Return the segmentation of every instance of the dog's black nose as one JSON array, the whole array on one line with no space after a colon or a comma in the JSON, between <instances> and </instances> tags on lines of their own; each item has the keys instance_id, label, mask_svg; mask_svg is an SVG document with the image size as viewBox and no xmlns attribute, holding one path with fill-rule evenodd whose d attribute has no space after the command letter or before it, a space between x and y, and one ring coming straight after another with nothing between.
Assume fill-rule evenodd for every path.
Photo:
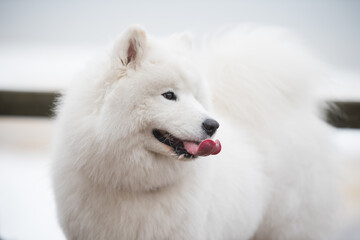
<instances>
[{"instance_id":1,"label":"dog's black nose","mask_svg":"<svg viewBox=\"0 0 360 240\"><path fill-rule=\"evenodd\" d=\"M202 126L206 133L211 137L216 131L219 127L219 123L215 120L211 119L206 119L202 124Z\"/></svg>"}]
</instances>

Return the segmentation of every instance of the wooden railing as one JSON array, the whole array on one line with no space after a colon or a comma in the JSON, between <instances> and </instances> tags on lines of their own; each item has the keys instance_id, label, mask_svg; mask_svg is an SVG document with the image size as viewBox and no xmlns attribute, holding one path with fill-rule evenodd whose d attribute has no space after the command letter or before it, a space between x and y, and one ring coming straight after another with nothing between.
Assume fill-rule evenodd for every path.
<instances>
[{"instance_id":1,"label":"wooden railing","mask_svg":"<svg viewBox=\"0 0 360 240\"><path fill-rule=\"evenodd\" d=\"M31 116L50 117L54 116L54 104L56 100L60 95L58 92L29 92L7 91L0 91L0 116ZM343 128L360 128L360 102L353 102L329 101L330 108L326 109L325 120L330 124L336 127Z\"/></svg>"},{"instance_id":2,"label":"wooden railing","mask_svg":"<svg viewBox=\"0 0 360 240\"><path fill-rule=\"evenodd\" d=\"M56 92L29 92L7 91L0 91L0 115L15 116L31 116L52 117L54 114L53 110L56 99L60 94Z\"/></svg>"},{"instance_id":3,"label":"wooden railing","mask_svg":"<svg viewBox=\"0 0 360 240\"><path fill-rule=\"evenodd\" d=\"M326 121L330 124L336 127L341 128L360 128L360 102L338 101L332 101L334 102L329 102L329 104L330 108L326 109Z\"/></svg>"}]
</instances>

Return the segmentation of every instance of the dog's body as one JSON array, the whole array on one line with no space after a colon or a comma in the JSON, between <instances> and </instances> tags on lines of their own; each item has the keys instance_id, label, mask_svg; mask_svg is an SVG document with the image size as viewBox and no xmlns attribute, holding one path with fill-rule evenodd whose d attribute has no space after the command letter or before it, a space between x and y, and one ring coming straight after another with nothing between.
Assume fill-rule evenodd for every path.
<instances>
[{"instance_id":1,"label":"dog's body","mask_svg":"<svg viewBox=\"0 0 360 240\"><path fill-rule=\"evenodd\" d=\"M54 171L54 184L60 223L68 239L328 239L333 221L333 198L331 161L326 157L326 128L315 116L312 98L307 90L307 82L315 79L320 65L298 48L286 42L281 42L281 33L265 33L271 37L265 40L262 35L264 31L256 30L245 33L236 31L211 44L202 60L191 53L191 41L187 34L177 35L165 40L150 39L141 28L135 26L128 29L117 41L108 59L91 75L74 84L60 104ZM221 124L217 134L223 149L215 156L220 150L219 142L205 139L210 138L218 127L214 118ZM206 62L207 69L204 75L200 70L201 62ZM212 147L211 151L201 145L208 142ZM212 105L215 111L210 114Z\"/></svg>"}]
</instances>

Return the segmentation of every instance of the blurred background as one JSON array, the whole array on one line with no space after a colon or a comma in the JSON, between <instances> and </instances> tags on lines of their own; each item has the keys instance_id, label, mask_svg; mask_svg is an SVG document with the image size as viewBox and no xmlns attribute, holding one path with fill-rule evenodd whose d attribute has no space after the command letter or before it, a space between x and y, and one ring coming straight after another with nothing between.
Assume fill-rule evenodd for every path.
<instances>
[{"instance_id":1,"label":"blurred background","mask_svg":"<svg viewBox=\"0 0 360 240\"><path fill-rule=\"evenodd\" d=\"M324 86L324 92L334 100L360 102L360 0L295 0L291 1L279 0L264 0L164 1L152 0L115 1L67 0L60 1L20 0L0 0L0 107L4 107L6 102L1 96L9 92L56 92L66 88L86 64L108 45L111 40L128 26L134 23L142 24L153 35L164 36L175 32L190 31L199 36L210 33L224 27L229 27L244 23L252 23L270 26L274 25L289 29L322 60L329 64L333 78L331 84ZM25 117L2 114L0 118L0 239L64 239L56 221L55 208L51 188L49 166L51 158L51 142L54 124L52 119L45 117ZM345 228L339 239L360 239L360 129L333 128L333 140L342 157L341 162L343 177L341 184L344 195L346 217L344 218Z\"/></svg>"}]
</instances>

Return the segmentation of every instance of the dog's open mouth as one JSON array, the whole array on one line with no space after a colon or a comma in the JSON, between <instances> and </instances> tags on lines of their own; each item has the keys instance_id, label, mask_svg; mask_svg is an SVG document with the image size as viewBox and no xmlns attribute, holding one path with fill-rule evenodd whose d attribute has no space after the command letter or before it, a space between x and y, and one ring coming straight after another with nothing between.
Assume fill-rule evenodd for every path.
<instances>
[{"instance_id":1,"label":"dog's open mouth","mask_svg":"<svg viewBox=\"0 0 360 240\"><path fill-rule=\"evenodd\" d=\"M158 141L173 148L174 153L180 157L190 158L194 158L198 156L203 156L214 155L218 154L221 150L221 145L219 140L214 141L210 139L206 139L201 142L188 141L179 139L175 137L169 133L165 131L154 129L153 134Z\"/></svg>"}]
</instances>

